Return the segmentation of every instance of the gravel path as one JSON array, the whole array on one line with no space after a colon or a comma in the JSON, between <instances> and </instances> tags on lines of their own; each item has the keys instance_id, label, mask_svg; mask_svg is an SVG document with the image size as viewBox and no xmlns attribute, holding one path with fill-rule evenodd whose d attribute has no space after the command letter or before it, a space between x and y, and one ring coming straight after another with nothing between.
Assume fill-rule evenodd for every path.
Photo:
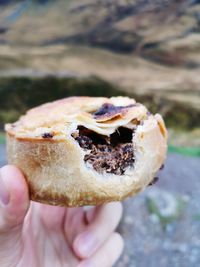
<instances>
[{"instance_id":1,"label":"gravel path","mask_svg":"<svg viewBox=\"0 0 200 267\"><path fill-rule=\"evenodd\" d=\"M159 182L154 186L150 187L136 197L128 200L124 202L124 216L121 224L119 230L125 238L125 252L120 261L115 267L169 267L195 267L199 266L200 260L200 173L200 158L191 158L175 154L170 154L164 168L159 175ZM172 202L177 204L178 207L181 202L181 208L177 208L174 214L169 214L163 219L157 212L151 213L149 207L149 195L151 195L150 199L163 204L165 210L171 206Z\"/></svg>"},{"instance_id":2,"label":"gravel path","mask_svg":"<svg viewBox=\"0 0 200 267\"><path fill-rule=\"evenodd\" d=\"M124 253L115 267L172 267L195 267L199 266L200 258L200 170L200 159L187 157L176 154L169 154L164 169L160 172L157 184L149 188L134 198L124 201L124 215L118 231L123 235L125 242L125 248ZM0 167L5 163L5 147L0 144ZM156 210L152 208L152 203L155 205L159 204Z\"/></svg>"}]
</instances>

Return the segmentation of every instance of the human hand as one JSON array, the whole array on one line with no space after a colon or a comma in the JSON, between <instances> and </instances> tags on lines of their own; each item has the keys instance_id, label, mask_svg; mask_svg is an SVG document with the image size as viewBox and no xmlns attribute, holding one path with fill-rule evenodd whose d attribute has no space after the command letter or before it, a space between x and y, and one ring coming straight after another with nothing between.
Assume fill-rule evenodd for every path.
<instances>
[{"instance_id":1,"label":"human hand","mask_svg":"<svg viewBox=\"0 0 200 267\"><path fill-rule=\"evenodd\" d=\"M112 203L92 208L86 211L82 207L78 208L67 208L51 206L29 201L28 190L25 179L21 172L15 166L6 166L0 169L0 266L3 267L80 267L111 267L119 257L123 248L123 241L120 235L114 232L120 220L122 213L122 207L121 203Z\"/></svg>"}]
</instances>

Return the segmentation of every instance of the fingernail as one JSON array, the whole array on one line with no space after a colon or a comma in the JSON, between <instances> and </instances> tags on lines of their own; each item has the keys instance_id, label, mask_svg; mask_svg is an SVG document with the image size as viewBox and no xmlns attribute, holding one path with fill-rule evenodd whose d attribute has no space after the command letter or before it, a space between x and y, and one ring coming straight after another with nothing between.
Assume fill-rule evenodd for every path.
<instances>
[{"instance_id":1,"label":"fingernail","mask_svg":"<svg viewBox=\"0 0 200 267\"><path fill-rule=\"evenodd\" d=\"M92 255L90 254L94 253L98 246L98 242L96 238L90 233L85 233L81 235L78 241L78 245L79 253L80 251L81 255L86 256L86 257Z\"/></svg>"},{"instance_id":2,"label":"fingernail","mask_svg":"<svg viewBox=\"0 0 200 267\"><path fill-rule=\"evenodd\" d=\"M3 205L7 205L9 203L10 197L8 190L7 190L5 185L4 180L1 169L0 171L0 200Z\"/></svg>"}]
</instances>

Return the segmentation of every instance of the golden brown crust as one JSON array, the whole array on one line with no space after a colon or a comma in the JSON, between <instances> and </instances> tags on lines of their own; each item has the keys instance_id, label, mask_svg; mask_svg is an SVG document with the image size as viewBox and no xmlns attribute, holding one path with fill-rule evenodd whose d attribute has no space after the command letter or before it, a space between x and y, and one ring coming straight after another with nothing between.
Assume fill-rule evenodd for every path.
<instances>
[{"instance_id":1,"label":"golden brown crust","mask_svg":"<svg viewBox=\"0 0 200 267\"><path fill-rule=\"evenodd\" d=\"M163 120L160 115L152 115L148 116L146 108L140 104L135 105L135 100L121 97L108 99L104 98L75 97L61 100L38 107L31 110L17 122L12 125L6 125L7 137L7 146L9 163L15 164L24 172L29 186L31 199L37 201L49 204L74 207L74 206L95 205L111 201L118 201L135 194L144 189L150 182L153 178L155 174L163 163L166 153L166 147L167 135ZM133 143L135 147L135 156L136 158L134 168L127 170L123 176L105 173L106 174L99 174L84 163L84 157L85 153L75 140L71 137L71 133L76 130L77 125L82 125L101 134L108 135L112 133L120 126L131 128L135 126L135 120L143 120L143 125L139 125L136 130L133 139ZM108 116L102 121L97 121L91 113L97 111L104 103L110 103L117 106L129 106L125 112L119 112L117 117ZM41 137L46 133L53 133L53 138L45 138Z\"/></svg>"}]
</instances>

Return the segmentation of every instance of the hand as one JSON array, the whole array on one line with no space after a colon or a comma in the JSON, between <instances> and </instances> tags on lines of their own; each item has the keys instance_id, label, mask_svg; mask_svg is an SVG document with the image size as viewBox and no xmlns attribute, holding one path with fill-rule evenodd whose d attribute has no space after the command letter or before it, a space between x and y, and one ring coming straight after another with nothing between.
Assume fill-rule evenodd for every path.
<instances>
[{"instance_id":1,"label":"hand","mask_svg":"<svg viewBox=\"0 0 200 267\"><path fill-rule=\"evenodd\" d=\"M15 166L6 166L0 169L0 267L78 267L111 267L119 257L122 251L123 245L123 241L120 235L114 232L120 220L122 213L122 205L119 203L112 203L92 208L86 211L82 208L65 208L45 205L29 201L28 190L25 179L20 171Z\"/></svg>"}]
</instances>

